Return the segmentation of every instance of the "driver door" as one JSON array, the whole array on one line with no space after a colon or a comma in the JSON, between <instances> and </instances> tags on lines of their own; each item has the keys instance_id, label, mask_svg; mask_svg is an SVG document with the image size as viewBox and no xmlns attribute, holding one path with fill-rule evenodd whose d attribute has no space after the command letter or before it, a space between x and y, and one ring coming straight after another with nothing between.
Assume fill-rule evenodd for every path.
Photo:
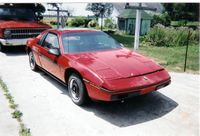
<instances>
[{"instance_id":1,"label":"driver door","mask_svg":"<svg viewBox=\"0 0 200 136\"><path fill-rule=\"evenodd\" d=\"M58 36L56 34L49 32L51 33L48 33L42 43L42 47L44 47L40 49L40 55L41 53L40 57L42 68L44 69L53 75L59 78L61 77L60 67L57 62L60 57L61 56L57 56L49 53L49 49L56 48L60 49L59 43L58 40Z\"/></svg>"}]
</instances>

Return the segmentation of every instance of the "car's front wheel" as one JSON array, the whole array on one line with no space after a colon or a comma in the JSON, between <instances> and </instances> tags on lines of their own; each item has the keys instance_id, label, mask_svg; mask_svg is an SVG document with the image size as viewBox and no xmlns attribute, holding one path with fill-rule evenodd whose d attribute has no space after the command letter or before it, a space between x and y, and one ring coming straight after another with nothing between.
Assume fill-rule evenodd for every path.
<instances>
[{"instance_id":1,"label":"car's front wheel","mask_svg":"<svg viewBox=\"0 0 200 136\"><path fill-rule=\"evenodd\" d=\"M29 63L31 70L36 71L38 70L38 67L35 61L35 59L32 51L30 51L29 54Z\"/></svg>"},{"instance_id":2,"label":"car's front wheel","mask_svg":"<svg viewBox=\"0 0 200 136\"><path fill-rule=\"evenodd\" d=\"M76 74L71 74L70 78L69 76L68 84L68 88L69 94L71 98L74 103L80 106L80 105L84 105L88 100L87 90L86 89L83 82L80 77L81 76L79 76Z\"/></svg>"}]
</instances>

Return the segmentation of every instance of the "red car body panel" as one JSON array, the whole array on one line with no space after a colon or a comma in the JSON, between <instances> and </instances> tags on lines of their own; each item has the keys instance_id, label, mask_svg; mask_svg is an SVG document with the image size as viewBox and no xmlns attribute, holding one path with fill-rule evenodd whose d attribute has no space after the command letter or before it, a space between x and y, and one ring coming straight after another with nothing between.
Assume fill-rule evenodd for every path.
<instances>
[{"instance_id":1,"label":"red car body panel","mask_svg":"<svg viewBox=\"0 0 200 136\"><path fill-rule=\"evenodd\" d=\"M72 54L73 59L77 61L77 62L86 66L97 73L103 78L109 80L121 78L127 78L133 76L142 75L140 74L148 73L162 69L162 68L154 63L150 60L145 57L142 56L127 49L118 49L114 50L106 51L87 53L80 53L73 55Z\"/></svg>"},{"instance_id":2,"label":"red car body panel","mask_svg":"<svg viewBox=\"0 0 200 136\"><path fill-rule=\"evenodd\" d=\"M71 30L47 30L40 35L36 38L29 39L27 43L27 47L33 51L36 61L37 65L38 65L64 82L66 83L65 74L68 69L72 68L79 72L82 77L88 92L89 97L93 99L106 101L110 101L123 97L127 95L140 95L148 93L156 90L162 87L167 86L170 82L170 77L167 71L157 64L151 60L137 53L131 51L125 48L112 50L91 52L77 53L64 53L62 45L61 35L64 33L77 32L96 31L94 30L81 30L73 29ZM38 41L41 37L44 34L49 31L58 35L59 39L60 48L61 56L56 56L48 53L48 50L37 44Z\"/></svg>"},{"instance_id":3,"label":"red car body panel","mask_svg":"<svg viewBox=\"0 0 200 136\"><path fill-rule=\"evenodd\" d=\"M0 20L0 28L4 29L9 28L51 28L50 26L41 22L35 21L22 21L16 20L18 21L12 20L7 21L9 20Z\"/></svg>"}]
</instances>

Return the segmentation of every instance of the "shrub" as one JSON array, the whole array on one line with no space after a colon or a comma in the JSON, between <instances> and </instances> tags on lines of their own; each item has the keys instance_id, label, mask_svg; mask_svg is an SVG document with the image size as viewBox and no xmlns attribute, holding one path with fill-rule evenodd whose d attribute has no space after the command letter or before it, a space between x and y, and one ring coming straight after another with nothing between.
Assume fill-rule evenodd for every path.
<instances>
[{"instance_id":1,"label":"shrub","mask_svg":"<svg viewBox=\"0 0 200 136\"><path fill-rule=\"evenodd\" d=\"M160 25L157 25L153 27L146 36L146 38L145 38L148 43L150 43L150 45L159 46L166 46L166 41L167 41L165 32L162 25L158 26Z\"/></svg>"},{"instance_id":2,"label":"shrub","mask_svg":"<svg viewBox=\"0 0 200 136\"><path fill-rule=\"evenodd\" d=\"M92 19L86 18L84 20L84 27L88 27L88 24L91 20L92 22Z\"/></svg>"},{"instance_id":3,"label":"shrub","mask_svg":"<svg viewBox=\"0 0 200 136\"><path fill-rule=\"evenodd\" d=\"M198 43L199 37L199 32L197 30L189 29L189 28L185 27L180 27L176 28L170 27L163 27L165 26L158 24L160 25L155 25L145 37L145 42L149 43L150 45L157 46L183 46L187 44L188 33L189 31L190 30L191 33L189 41L191 43Z\"/></svg>"},{"instance_id":4,"label":"shrub","mask_svg":"<svg viewBox=\"0 0 200 136\"><path fill-rule=\"evenodd\" d=\"M53 25L57 25L57 21L50 21L50 24ZM61 23L58 24L61 25Z\"/></svg>"},{"instance_id":5,"label":"shrub","mask_svg":"<svg viewBox=\"0 0 200 136\"><path fill-rule=\"evenodd\" d=\"M69 26L78 27L87 27L89 22L92 20L87 18L81 17L76 17L78 18L74 18L67 22L68 27Z\"/></svg>"},{"instance_id":6,"label":"shrub","mask_svg":"<svg viewBox=\"0 0 200 136\"><path fill-rule=\"evenodd\" d=\"M115 24L114 24L112 19L110 18L106 18L104 22L104 26L107 28L110 28L111 29L115 27Z\"/></svg>"},{"instance_id":7,"label":"shrub","mask_svg":"<svg viewBox=\"0 0 200 136\"><path fill-rule=\"evenodd\" d=\"M95 20L91 20L88 24L88 27L96 27L97 26L97 22Z\"/></svg>"}]
</instances>

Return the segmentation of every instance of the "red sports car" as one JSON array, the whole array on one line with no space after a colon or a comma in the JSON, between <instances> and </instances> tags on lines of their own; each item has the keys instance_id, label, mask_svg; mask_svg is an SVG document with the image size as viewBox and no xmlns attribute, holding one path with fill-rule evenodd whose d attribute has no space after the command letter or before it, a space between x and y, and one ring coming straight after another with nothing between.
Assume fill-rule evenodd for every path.
<instances>
[{"instance_id":1,"label":"red sports car","mask_svg":"<svg viewBox=\"0 0 200 136\"><path fill-rule=\"evenodd\" d=\"M170 84L170 77L167 71L163 68L151 60L135 52L133 52L125 48L119 43L105 33L101 31L89 29L84 29L78 28L80 29L52 30L47 30L43 32L38 36L27 41L27 50L29 57L30 68L35 71L39 68L43 70L67 85L70 96L73 102L78 105L82 105L90 98L94 100L110 101L121 100L138 95L142 95L157 90Z\"/></svg>"}]
</instances>

